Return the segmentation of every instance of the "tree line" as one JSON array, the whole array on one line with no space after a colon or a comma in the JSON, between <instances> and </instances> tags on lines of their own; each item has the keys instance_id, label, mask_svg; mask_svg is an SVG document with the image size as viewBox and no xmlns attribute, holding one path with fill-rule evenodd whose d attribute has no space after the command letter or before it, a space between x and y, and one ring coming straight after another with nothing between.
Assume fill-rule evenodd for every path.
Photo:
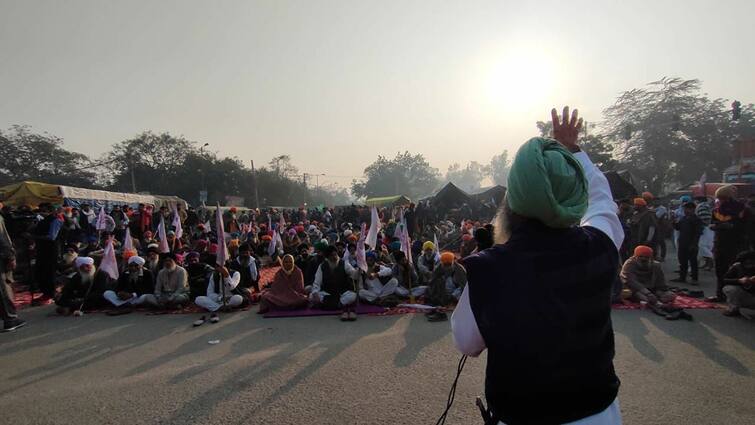
<instances>
[{"instance_id":1,"label":"tree line","mask_svg":"<svg viewBox=\"0 0 755 425\"><path fill-rule=\"evenodd\" d=\"M507 150L494 155L488 163L451 164L444 174L432 166L422 154L400 152L393 158L381 156L365 168L363 178L351 182L350 191L334 186L312 186L293 164L292 157L281 155L252 171L251 166L234 157L223 157L204 149L205 145L166 133L144 132L114 145L103 157L95 160L83 154L67 150L61 138L47 133L37 134L28 126L16 125L0 133L0 185L26 180L127 192L133 191L177 195L193 203L199 203L199 191L206 189L208 203L225 202L225 196L243 197L248 207L254 205L256 183L258 204L280 206L349 204L352 199L403 194L415 199L430 195L448 181L469 192L477 191L486 182L505 186L511 159ZM602 170L628 170L637 177L642 190L662 193L693 182L706 172L709 181L719 180L724 169L733 164L734 140L755 138L755 107L751 104L739 106L737 117L726 99L710 99L702 90L701 82L695 79L663 78L644 87L621 93L613 104L603 111L602 121L587 121L579 143ZM534 125L541 136L550 136L550 122L539 121Z\"/></svg>"}]
</instances>

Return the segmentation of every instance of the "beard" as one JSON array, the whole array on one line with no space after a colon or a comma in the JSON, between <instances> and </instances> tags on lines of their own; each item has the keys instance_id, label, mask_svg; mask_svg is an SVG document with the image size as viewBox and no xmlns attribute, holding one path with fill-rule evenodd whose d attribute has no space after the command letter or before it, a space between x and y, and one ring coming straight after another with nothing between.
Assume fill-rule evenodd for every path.
<instances>
[{"instance_id":1,"label":"beard","mask_svg":"<svg viewBox=\"0 0 755 425\"><path fill-rule=\"evenodd\" d=\"M177 266L178 265L174 264L171 266L164 266L166 267L164 268L170 272L172 272L176 270Z\"/></svg>"},{"instance_id":2,"label":"beard","mask_svg":"<svg viewBox=\"0 0 755 425\"><path fill-rule=\"evenodd\" d=\"M94 268L89 272L87 272L79 271L79 273L81 278L81 282L85 284L87 284L91 283L94 279L95 274L96 272Z\"/></svg>"},{"instance_id":3,"label":"beard","mask_svg":"<svg viewBox=\"0 0 755 425\"><path fill-rule=\"evenodd\" d=\"M137 283L139 279L139 271L130 271L129 274L129 279L131 283Z\"/></svg>"},{"instance_id":4,"label":"beard","mask_svg":"<svg viewBox=\"0 0 755 425\"><path fill-rule=\"evenodd\" d=\"M159 261L158 259L154 260L149 260L148 263L148 268L152 270L157 269Z\"/></svg>"}]
</instances>

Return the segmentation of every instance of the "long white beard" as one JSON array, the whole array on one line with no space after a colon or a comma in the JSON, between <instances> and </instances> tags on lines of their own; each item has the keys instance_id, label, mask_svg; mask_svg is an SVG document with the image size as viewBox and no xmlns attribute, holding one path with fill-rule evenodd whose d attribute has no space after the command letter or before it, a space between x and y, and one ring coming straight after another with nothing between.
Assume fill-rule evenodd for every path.
<instances>
[{"instance_id":1,"label":"long white beard","mask_svg":"<svg viewBox=\"0 0 755 425\"><path fill-rule=\"evenodd\" d=\"M88 284L92 282L94 278L96 271L93 267L91 271L92 272L85 273L81 271L79 271L81 278L82 283Z\"/></svg>"}]
</instances>

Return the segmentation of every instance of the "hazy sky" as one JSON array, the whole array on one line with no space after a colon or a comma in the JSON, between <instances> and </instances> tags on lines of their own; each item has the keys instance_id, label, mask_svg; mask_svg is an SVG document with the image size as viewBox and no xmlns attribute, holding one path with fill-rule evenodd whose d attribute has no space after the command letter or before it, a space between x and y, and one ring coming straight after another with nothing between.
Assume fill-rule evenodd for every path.
<instances>
[{"instance_id":1,"label":"hazy sky","mask_svg":"<svg viewBox=\"0 0 755 425\"><path fill-rule=\"evenodd\" d=\"M113 144L145 130L166 131L205 143L218 153L264 164L278 154L289 154L302 171L347 177L321 178L321 182L347 183L380 154L391 156L403 150L424 154L443 173L451 162L486 161L504 149L514 150L536 131L535 120L547 118L551 105L576 105L588 121L599 121L601 110L612 103L618 93L667 76L701 79L710 96L755 102L755 55L752 50L755 0L604 1L314 1L18 1L0 0L0 129L19 123L63 137L68 148L98 157Z\"/></svg>"}]
</instances>

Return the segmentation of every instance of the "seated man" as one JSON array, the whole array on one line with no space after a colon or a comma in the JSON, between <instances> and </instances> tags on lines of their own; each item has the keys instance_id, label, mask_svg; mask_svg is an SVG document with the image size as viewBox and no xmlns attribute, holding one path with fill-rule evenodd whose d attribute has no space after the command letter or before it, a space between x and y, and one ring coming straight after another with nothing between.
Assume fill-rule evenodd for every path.
<instances>
[{"instance_id":1,"label":"seated man","mask_svg":"<svg viewBox=\"0 0 755 425\"><path fill-rule=\"evenodd\" d=\"M650 307L659 307L663 304L672 303L676 296L671 292L667 288L663 271L660 264L654 260L654 256L652 248L644 245L638 245L634 251L634 256L630 257L624 264L620 273L620 278L624 286L630 290L635 301L642 301L647 302Z\"/></svg>"},{"instance_id":2,"label":"seated man","mask_svg":"<svg viewBox=\"0 0 755 425\"><path fill-rule=\"evenodd\" d=\"M209 264L200 261L200 254L196 252L190 252L186 257L187 264L186 271L187 269L190 297L193 302L198 296L206 296L209 279L214 270Z\"/></svg>"},{"instance_id":3,"label":"seated man","mask_svg":"<svg viewBox=\"0 0 755 425\"><path fill-rule=\"evenodd\" d=\"M260 305L259 314L263 314L271 309L282 310L292 310L306 307L308 302L308 296L304 289L303 280L303 273L295 264L294 257L288 254L283 257L281 269L277 271L272 280L267 287L263 288L260 297Z\"/></svg>"},{"instance_id":4,"label":"seated man","mask_svg":"<svg viewBox=\"0 0 755 425\"><path fill-rule=\"evenodd\" d=\"M391 296L394 295L398 286L398 280L394 277L392 268L377 262L378 255L375 251L371 251L366 254L366 260L368 268L368 272L363 272L364 288L359 290L359 298L369 303L381 303Z\"/></svg>"},{"instance_id":5,"label":"seated man","mask_svg":"<svg viewBox=\"0 0 755 425\"><path fill-rule=\"evenodd\" d=\"M426 292L427 286L420 286L418 276L414 268L409 262L405 255L402 251L396 251L392 254L396 262L393 267L393 276L398 280L398 286L396 289L396 294L402 297L420 297Z\"/></svg>"},{"instance_id":6,"label":"seated man","mask_svg":"<svg viewBox=\"0 0 755 425\"><path fill-rule=\"evenodd\" d=\"M126 271L120 275L114 290L108 290L104 292L103 297L116 307L129 306L134 306L144 304L148 294L154 294L154 280L149 270L144 268L145 260L141 257L137 256L133 256L128 259L128 267Z\"/></svg>"},{"instance_id":7,"label":"seated man","mask_svg":"<svg viewBox=\"0 0 755 425\"><path fill-rule=\"evenodd\" d=\"M68 315L72 313L80 314L84 307L93 308L102 307L106 305L103 296L104 292L113 286L112 280L108 274L95 268L94 261L91 257L79 257L74 261L78 272L64 285L60 297L55 301L58 306L56 310L58 314L64 315Z\"/></svg>"},{"instance_id":8,"label":"seated man","mask_svg":"<svg viewBox=\"0 0 755 425\"><path fill-rule=\"evenodd\" d=\"M244 304L245 298L236 291L241 279L241 274L237 271L229 271L229 269L223 266L216 266L214 273L212 273L206 290L207 296L200 296L195 299L195 304L200 307L205 309L212 313L210 319L210 323L217 323L219 318L216 312L224 307L228 309L239 307ZM194 323L195 327L201 325L204 321L204 317Z\"/></svg>"},{"instance_id":9,"label":"seated man","mask_svg":"<svg viewBox=\"0 0 755 425\"><path fill-rule=\"evenodd\" d=\"M357 297L352 279L358 276L350 275L346 272L344 261L338 257L338 253L335 246L329 245L324 250L325 259L317 270L310 295L310 302L317 307L326 310L331 310L344 309L340 319L343 321L355 321L357 317L355 310Z\"/></svg>"},{"instance_id":10,"label":"seated man","mask_svg":"<svg viewBox=\"0 0 755 425\"><path fill-rule=\"evenodd\" d=\"M726 297L728 308L723 314L727 316L734 316L741 315L751 320L755 317L755 251L748 251L740 254L724 276L724 286L723 291Z\"/></svg>"},{"instance_id":11,"label":"seated man","mask_svg":"<svg viewBox=\"0 0 755 425\"><path fill-rule=\"evenodd\" d=\"M240 272L240 279L239 286L242 291L245 298L251 301L253 293L259 292L259 275L255 257L252 256L252 249L250 245L245 243L239 246L238 253L238 257L231 261L228 268Z\"/></svg>"},{"instance_id":12,"label":"seated man","mask_svg":"<svg viewBox=\"0 0 755 425\"><path fill-rule=\"evenodd\" d=\"M433 273L433 277L426 293L426 304L438 306L444 306L453 302L458 301L467 282L466 271L462 265L455 261L455 257L453 253L449 252L444 252L440 257L440 264Z\"/></svg>"},{"instance_id":13,"label":"seated man","mask_svg":"<svg viewBox=\"0 0 755 425\"><path fill-rule=\"evenodd\" d=\"M175 309L180 308L190 303L187 273L183 267L177 265L175 254L168 253L163 261L163 267L158 273L155 286L154 294L148 294L145 298L145 304L157 308L162 308Z\"/></svg>"},{"instance_id":14,"label":"seated man","mask_svg":"<svg viewBox=\"0 0 755 425\"><path fill-rule=\"evenodd\" d=\"M158 245L154 244L148 247L145 266L151 273L155 280L160 270L160 264L159 249Z\"/></svg>"},{"instance_id":15,"label":"seated man","mask_svg":"<svg viewBox=\"0 0 755 425\"><path fill-rule=\"evenodd\" d=\"M423 253L417 258L417 264L419 272L419 277L422 284L430 284L433 277L433 273L440 260L439 256L435 251L435 247L434 243L430 241L426 241L422 246Z\"/></svg>"},{"instance_id":16,"label":"seated man","mask_svg":"<svg viewBox=\"0 0 755 425\"><path fill-rule=\"evenodd\" d=\"M59 274L66 276L70 276L77 272L75 261L78 257L78 247L74 244L70 244L66 246L66 247L61 260L58 264L58 270Z\"/></svg>"}]
</instances>

